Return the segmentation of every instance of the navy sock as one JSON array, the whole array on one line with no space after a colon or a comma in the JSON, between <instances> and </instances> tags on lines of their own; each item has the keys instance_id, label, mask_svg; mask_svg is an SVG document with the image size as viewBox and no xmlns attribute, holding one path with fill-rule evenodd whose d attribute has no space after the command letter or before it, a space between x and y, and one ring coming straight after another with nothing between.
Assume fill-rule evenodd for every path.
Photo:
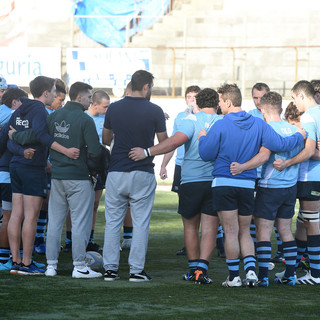
<instances>
[{"instance_id":1,"label":"navy sock","mask_svg":"<svg viewBox=\"0 0 320 320\"><path fill-rule=\"evenodd\" d=\"M239 276L239 267L240 259L226 259L226 262L228 266L229 274L229 281L232 281L235 277Z\"/></svg>"},{"instance_id":2,"label":"navy sock","mask_svg":"<svg viewBox=\"0 0 320 320\"><path fill-rule=\"evenodd\" d=\"M132 239L132 237L133 227L129 227L125 226L123 228L123 238L126 239Z\"/></svg>"},{"instance_id":3,"label":"navy sock","mask_svg":"<svg viewBox=\"0 0 320 320\"><path fill-rule=\"evenodd\" d=\"M65 243L68 244L72 243L72 232L71 231L67 231L66 234L66 236Z\"/></svg>"},{"instance_id":4,"label":"navy sock","mask_svg":"<svg viewBox=\"0 0 320 320\"><path fill-rule=\"evenodd\" d=\"M205 274L206 276L207 272L209 263L209 261L202 259L198 259L198 262L197 269L202 271L204 275Z\"/></svg>"},{"instance_id":5,"label":"navy sock","mask_svg":"<svg viewBox=\"0 0 320 320\"><path fill-rule=\"evenodd\" d=\"M282 241L280 236L276 227L274 227L274 229L277 241L277 253L281 253L283 252Z\"/></svg>"},{"instance_id":6,"label":"navy sock","mask_svg":"<svg viewBox=\"0 0 320 320\"><path fill-rule=\"evenodd\" d=\"M256 239L256 227L253 219L251 222L250 229L250 233L254 243L256 245L257 240Z\"/></svg>"},{"instance_id":7,"label":"navy sock","mask_svg":"<svg viewBox=\"0 0 320 320\"><path fill-rule=\"evenodd\" d=\"M320 235L308 235L307 238L308 249L310 264L310 272L312 277L316 278L320 278Z\"/></svg>"},{"instance_id":8,"label":"navy sock","mask_svg":"<svg viewBox=\"0 0 320 320\"><path fill-rule=\"evenodd\" d=\"M0 263L4 264L8 262L10 258L10 248L0 247Z\"/></svg>"},{"instance_id":9,"label":"navy sock","mask_svg":"<svg viewBox=\"0 0 320 320\"><path fill-rule=\"evenodd\" d=\"M257 254L259 270L258 279L262 280L263 278L268 277L268 269L269 263L271 259L271 252L272 250L270 241L259 241L261 242L257 242Z\"/></svg>"},{"instance_id":10,"label":"navy sock","mask_svg":"<svg viewBox=\"0 0 320 320\"><path fill-rule=\"evenodd\" d=\"M307 246L307 241L303 241L296 238L295 241L296 241L297 249L296 267L297 268L304 253L305 253Z\"/></svg>"},{"instance_id":11,"label":"navy sock","mask_svg":"<svg viewBox=\"0 0 320 320\"><path fill-rule=\"evenodd\" d=\"M244 265L244 269L246 273L251 270L255 272L256 270L255 264L256 260L254 256L252 255L250 255L243 258Z\"/></svg>"},{"instance_id":12,"label":"navy sock","mask_svg":"<svg viewBox=\"0 0 320 320\"><path fill-rule=\"evenodd\" d=\"M38 219L36 232L35 245L37 246L43 243L44 243L45 232L46 228L48 211L40 210L39 219Z\"/></svg>"},{"instance_id":13,"label":"navy sock","mask_svg":"<svg viewBox=\"0 0 320 320\"><path fill-rule=\"evenodd\" d=\"M296 263L297 255L297 249L296 242L294 239L293 241L283 242L283 252L286 266L285 277L290 277L294 276Z\"/></svg>"},{"instance_id":14,"label":"navy sock","mask_svg":"<svg viewBox=\"0 0 320 320\"><path fill-rule=\"evenodd\" d=\"M223 225L219 225L216 238L216 247L219 248L223 248L224 246L224 232L222 226Z\"/></svg>"},{"instance_id":15,"label":"navy sock","mask_svg":"<svg viewBox=\"0 0 320 320\"><path fill-rule=\"evenodd\" d=\"M188 260L188 265L190 269L191 272L194 272L197 268L199 259L196 259L192 260Z\"/></svg>"}]
</instances>

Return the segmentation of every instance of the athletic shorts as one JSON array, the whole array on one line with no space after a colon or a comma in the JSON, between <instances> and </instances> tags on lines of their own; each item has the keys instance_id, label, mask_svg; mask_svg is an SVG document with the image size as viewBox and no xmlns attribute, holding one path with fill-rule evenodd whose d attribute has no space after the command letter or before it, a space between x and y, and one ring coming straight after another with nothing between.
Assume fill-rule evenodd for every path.
<instances>
[{"instance_id":1,"label":"athletic shorts","mask_svg":"<svg viewBox=\"0 0 320 320\"><path fill-rule=\"evenodd\" d=\"M255 200L254 212L253 215L267 220L273 221L277 218L287 219L291 219L295 213L295 209L297 186L295 185L288 188L270 188L258 187Z\"/></svg>"},{"instance_id":2,"label":"athletic shorts","mask_svg":"<svg viewBox=\"0 0 320 320\"><path fill-rule=\"evenodd\" d=\"M299 200L308 201L316 201L320 200L320 181L312 181L304 182L298 181L297 186L297 197Z\"/></svg>"},{"instance_id":3,"label":"athletic shorts","mask_svg":"<svg viewBox=\"0 0 320 320\"><path fill-rule=\"evenodd\" d=\"M174 176L174 178L171 191L175 192L179 194L180 190L181 176L181 166L179 165L175 165Z\"/></svg>"},{"instance_id":4,"label":"athletic shorts","mask_svg":"<svg viewBox=\"0 0 320 320\"><path fill-rule=\"evenodd\" d=\"M0 183L0 197L1 201L12 202L12 193L11 184L9 183Z\"/></svg>"},{"instance_id":5,"label":"athletic shorts","mask_svg":"<svg viewBox=\"0 0 320 320\"><path fill-rule=\"evenodd\" d=\"M12 189L12 193L19 193L25 195L36 196L40 196L46 198L47 194L47 175L44 167L39 169L22 167L15 167L10 169L11 185Z\"/></svg>"},{"instance_id":6,"label":"athletic shorts","mask_svg":"<svg viewBox=\"0 0 320 320\"><path fill-rule=\"evenodd\" d=\"M188 219L193 217L200 213L201 213L213 216L217 216L217 212L213 210L212 201L211 181L204 181L200 182L194 182L182 184L180 185L179 198L179 204L178 213L183 217Z\"/></svg>"},{"instance_id":7,"label":"athletic shorts","mask_svg":"<svg viewBox=\"0 0 320 320\"><path fill-rule=\"evenodd\" d=\"M102 190L105 189L105 180L104 182L100 175L97 175L96 178L97 179L94 189L94 191Z\"/></svg>"},{"instance_id":8,"label":"athletic shorts","mask_svg":"<svg viewBox=\"0 0 320 320\"><path fill-rule=\"evenodd\" d=\"M238 210L238 215L247 216L252 215L254 207L254 189L248 188L237 187L229 186L220 186L212 188L213 198L213 209L219 211L227 211Z\"/></svg>"}]
</instances>

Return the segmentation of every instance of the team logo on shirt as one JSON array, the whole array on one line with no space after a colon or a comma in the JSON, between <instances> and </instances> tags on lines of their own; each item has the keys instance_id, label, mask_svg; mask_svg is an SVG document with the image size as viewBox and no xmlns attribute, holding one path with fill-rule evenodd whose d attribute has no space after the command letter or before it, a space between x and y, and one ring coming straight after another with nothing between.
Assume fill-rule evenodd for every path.
<instances>
[{"instance_id":1,"label":"team logo on shirt","mask_svg":"<svg viewBox=\"0 0 320 320\"><path fill-rule=\"evenodd\" d=\"M55 122L55 128L58 133L54 133L54 137L62 138L65 139L69 139L69 135L64 134L69 130L70 126L70 124L66 124L65 120L64 120L60 123L62 124L57 124L59 123Z\"/></svg>"},{"instance_id":2,"label":"team logo on shirt","mask_svg":"<svg viewBox=\"0 0 320 320\"><path fill-rule=\"evenodd\" d=\"M19 117L17 117L16 120L16 125L19 126L23 126L25 128L29 128L29 120L23 120Z\"/></svg>"}]
</instances>

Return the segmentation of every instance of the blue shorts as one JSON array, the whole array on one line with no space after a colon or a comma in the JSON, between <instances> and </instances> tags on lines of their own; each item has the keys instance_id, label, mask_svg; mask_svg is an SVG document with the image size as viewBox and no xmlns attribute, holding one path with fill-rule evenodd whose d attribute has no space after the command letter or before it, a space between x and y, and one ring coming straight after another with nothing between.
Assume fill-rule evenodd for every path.
<instances>
[{"instance_id":1,"label":"blue shorts","mask_svg":"<svg viewBox=\"0 0 320 320\"><path fill-rule=\"evenodd\" d=\"M0 183L0 198L2 201L11 202L12 202L12 193L11 184L9 183Z\"/></svg>"},{"instance_id":2,"label":"blue shorts","mask_svg":"<svg viewBox=\"0 0 320 320\"><path fill-rule=\"evenodd\" d=\"M229 211L238 210L238 215L244 216L248 216L252 215L254 207L254 189L248 188L237 187L229 186L219 186L212 188L213 198L213 209L219 211Z\"/></svg>"},{"instance_id":3,"label":"blue shorts","mask_svg":"<svg viewBox=\"0 0 320 320\"><path fill-rule=\"evenodd\" d=\"M299 200L310 201L316 201L320 200L320 181L308 181L306 182L298 181L297 186L297 198L299 198Z\"/></svg>"},{"instance_id":4,"label":"blue shorts","mask_svg":"<svg viewBox=\"0 0 320 320\"><path fill-rule=\"evenodd\" d=\"M11 185L12 189L12 193L17 193L25 195L36 196L40 196L46 198L47 194L47 176L45 168L35 168L19 167L10 168Z\"/></svg>"},{"instance_id":5,"label":"blue shorts","mask_svg":"<svg viewBox=\"0 0 320 320\"><path fill-rule=\"evenodd\" d=\"M255 200L254 212L253 215L264 219L273 221L277 218L290 219L294 216L296 199L297 186L295 185L288 188L270 188L258 187Z\"/></svg>"},{"instance_id":6,"label":"blue shorts","mask_svg":"<svg viewBox=\"0 0 320 320\"><path fill-rule=\"evenodd\" d=\"M174 175L174 179L172 185L172 189L170 190L179 194L180 190L181 178L181 166L179 165L175 165Z\"/></svg>"},{"instance_id":7,"label":"blue shorts","mask_svg":"<svg viewBox=\"0 0 320 320\"><path fill-rule=\"evenodd\" d=\"M102 190L105 189L105 181L103 181L102 177L99 175L97 175L96 178L97 180L95 184L94 191Z\"/></svg>"},{"instance_id":8,"label":"blue shorts","mask_svg":"<svg viewBox=\"0 0 320 320\"><path fill-rule=\"evenodd\" d=\"M201 182L193 182L182 184L180 185L179 198L179 206L178 213L182 215L185 218L191 218L201 213L213 216L217 216L217 212L213 210L212 201L211 181L203 181Z\"/></svg>"}]
</instances>

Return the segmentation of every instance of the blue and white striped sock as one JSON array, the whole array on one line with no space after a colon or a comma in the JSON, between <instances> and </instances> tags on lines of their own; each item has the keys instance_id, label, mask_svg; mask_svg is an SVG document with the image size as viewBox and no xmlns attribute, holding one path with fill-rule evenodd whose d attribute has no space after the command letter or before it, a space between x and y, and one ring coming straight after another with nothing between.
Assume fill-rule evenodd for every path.
<instances>
[{"instance_id":1,"label":"blue and white striped sock","mask_svg":"<svg viewBox=\"0 0 320 320\"><path fill-rule=\"evenodd\" d=\"M296 270L298 267L302 257L306 250L307 246L307 241L303 241L296 238L295 241L296 241L297 249L296 267Z\"/></svg>"},{"instance_id":2,"label":"blue and white striped sock","mask_svg":"<svg viewBox=\"0 0 320 320\"><path fill-rule=\"evenodd\" d=\"M277 253L282 253L283 251L282 241L279 233L278 232L277 228L274 225L274 229L277 241Z\"/></svg>"},{"instance_id":3,"label":"blue and white striped sock","mask_svg":"<svg viewBox=\"0 0 320 320\"><path fill-rule=\"evenodd\" d=\"M310 264L310 268L311 276L315 278L320 278L320 235L308 235L307 237L308 249Z\"/></svg>"},{"instance_id":4,"label":"blue and white striped sock","mask_svg":"<svg viewBox=\"0 0 320 320\"><path fill-rule=\"evenodd\" d=\"M270 241L261 241L257 243L257 254L259 270L258 279L262 280L263 278L268 277L268 269L269 263L271 259L271 252L272 250Z\"/></svg>"},{"instance_id":5,"label":"blue and white striped sock","mask_svg":"<svg viewBox=\"0 0 320 320\"><path fill-rule=\"evenodd\" d=\"M240 259L226 259L226 262L228 266L229 274L229 281L232 281L235 277L239 276L239 267Z\"/></svg>"},{"instance_id":6,"label":"blue and white striped sock","mask_svg":"<svg viewBox=\"0 0 320 320\"><path fill-rule=\"evenodd\" d=\"M294 276L296 264L297 254L297 249L296 242L294 239L293 241L283 242L283 252L286 266L285 277L290 277Z\"/></svg>"},{"instance_id":7,"label":"blue and white striped sock","mask_svg":"<svg viewBox=\"0 0 320 320\"><path fill-rule=\"evenodd\" d=\"M0 263L4 264L8 262L10 258L10 248L0 247Z\"/></svg>"}]
</instances>

